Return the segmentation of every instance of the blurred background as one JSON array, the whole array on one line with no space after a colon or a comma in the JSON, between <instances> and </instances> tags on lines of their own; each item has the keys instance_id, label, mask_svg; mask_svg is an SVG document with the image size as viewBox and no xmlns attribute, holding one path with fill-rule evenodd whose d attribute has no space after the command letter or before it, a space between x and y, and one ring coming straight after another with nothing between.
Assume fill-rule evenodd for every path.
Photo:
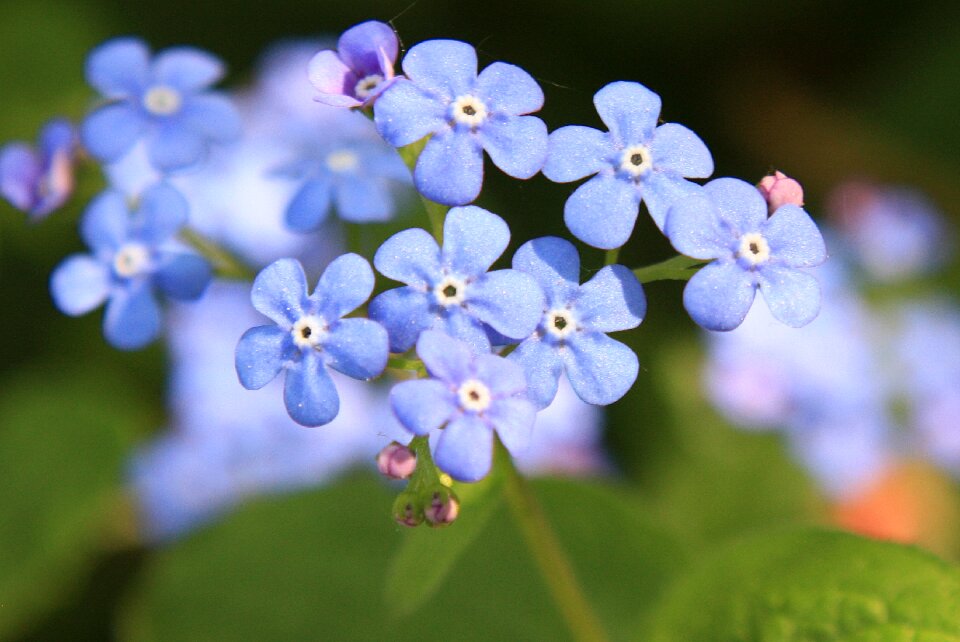
<instances>
[{"instance_id":1,"label":"blurred background","mask_svg":"<svg viewBox=\"0 0 960 642\"><path fill-rule=\"evenodd\" d=\"M779 6L752 0L705 3L690 0L482 2L205 2L5 0L0 7L0 141L33 140L45 120L58 114L79 122L96 98L83 79L83 63L90 48L113 36L134 34L157 50L184 43L211 51L229 64L225 89L253 86L262 53L280 41L328 39L368 18L391 22L406 48L428 38L457 38L477 46L481 67L499 59L520 65L540 81L547 99L540 115L552 130L569 123L600 127L591 98L614 79L640 81L663 97L662 120L686 124L709 145L719 175L755 182L777 168L804 184L807 211L824 226L837 268L823 274L825 304L845 311L797 334L772 335L761 318L737 337L708 338L685 316L679 281L648 284L648 316L639 329L619 336L641 356L641 373L631 393L600 416L578 407L545 469L598 475L617 487L617 501L545 482L544 501L553 516L581 515L560 527L575 559L618 558L608 551L630 551L633 566L582 562L585 584L601 592L602 612L631 621L641 616L634 603L653 600L673 571L712 546L756 530L800 523L838 526L869 535L914 542L948 559L960 559L960 374L960 276L953 247L960 218L960 76L960 4L807 0ZM395 489L374 481L368 470L390 418L365 416L370 440L332 439L305 475L274 472L306 445L253 433L228 454L217 448L223 427L182 445L169 470L159 442L174 423L217 424L204 396L189 400L190 381L207 381L205 371L168 376L183 360L208 365L242 333L247 312L214 298L198 311L175 310L175 323L223 322L223 332L194 338L176 335L133 354L113 350L102 340L100 311L74 320L57 312L48 295L49 274L66 255L84 250L74 228L86 202L105 185L91 163L79 168L77 193L66 207L35 225L7 203L0 203L0 292L5 300L0 344L0 639L310 639L322 628L335 640L450 635L463 639L561 637L562 629L502 507L484 533L430 602L392 610L382 586L394 552L411 538L389 520ZM516 246L535 236L564 233L561 211L573 186L552 184L540 175L523 183L489 171L479 204L509 220ZM399 227L425 224L412 199L404 216L386 225L336 227L307 242L317 254L346 244L367 254ZM632 268L666 259L674 250L643 215L619 260ZM603 264L602 252L581 247L586 275ZM282 409L275 389L250 405ZM636 588L629 598L612 595L620 577ZM833 415L832 395L843 402L870 397ZM169 509L170 495L192 505ZM288 491L259 498L265 489Z\"/></svg>"}]
</instances>

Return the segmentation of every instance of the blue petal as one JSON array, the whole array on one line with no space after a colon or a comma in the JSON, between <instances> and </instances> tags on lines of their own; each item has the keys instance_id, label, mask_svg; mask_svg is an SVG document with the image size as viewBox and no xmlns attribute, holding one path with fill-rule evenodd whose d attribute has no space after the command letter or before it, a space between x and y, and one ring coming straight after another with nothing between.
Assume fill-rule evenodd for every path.
<instances>
[{"instance_id":1,"label":"blue petal","mask_svg":"<svg viewBox=\"0 0 960 642\"><path fill-rule=\"evenodd\" d=\"M117 348L127 350L139 349L154 340L161 329L161 317L160 310L148 282L143 282L126 289L115 289L107 305L103 325L105 337L110 344Z\"/></svg>"},{"instance_id":2,"label":"blue petal","mask_svg":"<svg viewBox=\"0 0 960 642\"><path fill-rule=\"evenodd\" d=\"M359 79L355 73L344 63L336 52L329 50L323 50L314 55L308 63L308 77L311 83L320 94L314 99L321 103L337 107L359 107L364 103L354 97L355 88Z\"/></svg>"},{"instance_id":3,"label":"blue petal","mask_svg":"<svg viewBox=\"0 0 960 642\"><path fill-rule=\"evenodd\" d=\"M456 480L468 482L477 481L487 475L491 467L493 451L493 434L490 428L480 419L474 415L466 414L450 422L440 435L434 455L437 466Z\"/></svg>"},{"instance_id":4,"label":"blue petal","mask_svg":"<svg viewBox=\"0 0 960 642\"><path fill-rule=\"evenodd\" d=\"M159 53L154 62L153 72L155 78L159 83L181 91L192 92L205 88L215 83L222 78L225 73L225 67L219 59L204 51L195 48L182 46L167 49Z\"/></svg>"},{"instance_id":5,"label":"blue petal","mask_svg":"<svg viewBox=\"0 0 960 642\"><path fill-rule=\"evenodd\" d=\"M691 317L697 324L709 330L724 331L732 330L741 324L752 304L756 290L753 277L734 262L720 263L714 262L700 269L690 280L684 290L683 297L684 306Z\"/></svg>"},{"instance_id":6,"label":"blue petal","mask_svg":"<svg viewBox=\"0 0 960 642\"><path fill-rule=\"evenodd\" d=\"M411 48L404 58L402 66L406 76L418 86L447 98L453 98L463 95L471 90L477 78L477 59L475 49L467 43L451 40L429 40L418 44Z\"/></svg>"},{"instance_id":7,"label":"blue petal","mask_svg":"<svg viewBox=\"0 0 960 642\"><path fill-rule=\"evenodd\" d=\"M357 25L343 32L338 41L338 52L341 59L352 69L359 72L364 76L376 73L381 74L388 70L382 69L381 61L385 58L392 63L396 60L398 52L398 39L392 28L387 23L370 20Z\"/></svg>"},{"instance_id":8,"label":"blue petal","mask_svg":"<svg viewBox=\"0 0 960 642\"><path fill-rule=\"evenodd\" d=\"M608 159L613 151L609 135L596 129L583 126L565 126L551 133L548 142L548 153L542 172L550 180L556 182L570 182L595 174L608 164Z\"/></svg>"},{"instance_id":9,"label":"blue petal","mask_svg":"<svg viewBox=\"0 0 960 642\"><path fill-rule=\"evenodd\" d=\"M361 306L370 296L374 288L375 280L373 271L366 259L354 253L348 253L338 257L329 264L321 275L315 293L309 298L318 303L319 308L330 323Z\"/></svg>"},{"instance_id":10,"label":"blue petal","mask_svg":"<svg viewBox=\"0 0 960 642\"><path fill-rule=\"evenodd\" d=\"M87 255L73 255L64 260L55 270L51 276L50 289L55 304L63 313L73 316L77 316L87 313L102 304L107 297L111 283L110 272L107 266Z\"/></svg>"},{"instance_id":11,"label":"blue petal","mask_svg":"<svg viewBox=\"0 0 960 642\"><path fill-rule=\"evenodd\" d=\"M533 277L520 271L507 269L488 273L486 277L470 285L467 292L467 304L472 314L505 336L515 340L525 339L536 329L542 317L545 306L544 294Z\"/></svg>"},{"instance_id":12,"label":"blue petal","mask_svg":"<svg viewBox=\"0 0 960 642\"><path fill-rule=\"evenodd\" d=\"M563 372L563 364L555 348L536 337L531 337L523 342L509 355L508 359L517 362L523 367L527 381L527 396L539 410L550 405L557 393L559 379Z\"/></svg>"},{"instance_id":13,"label":"blue petal","mask_svg":"<svg viewBox=\"0 0 960 642\"><path fill-rule=\"evenodd\" d=\"M388 220L394 213L393 202L389 190L382 180L365 178L353 176L344 176L335 191L337 209L341 218L347 221L359 223Z\"/></svg>"},{"instance_id":14,"label":"blue petal","mask_svg":"<svg viewBox=\"0 0 960 642\"><path fill-rule=\"evenodd\" d=\"M501 119L492 117L478 131L483 146L496 166L513 178L528 179L541 170L547 155L548 135L546 125L539 118L532 116L520 116Z\"/></svg>"},{"instance_id":15,"label":"blue petal","mask_svg":"<svg viewBox=\"0 0 960 642\"><path fill-rule=\"evenodd\" d=\"M458 274L462 276L472 276L484 273L506 249L510 239L509 228L502 218L484 209L475 206L453 207L447 214L444 222L442 260Z\"/></svg>"},{"instance_id":16,"label":"blue petal","mask_svg":"<svg viewBox=\"0 0 960 642\"><path fill-rule=\"evenodd\" d=\"M473 201L480 194L483 178L483 163L482 146L478 138L468 131L457 129L450 129L436 134L428 141L417 162L414 173L415 185L422 195L431 200L444 205L464 205Z\"/></svg>"},{"instance_id":17,"label":"blue petal","mask_svg":"<svg viewBox=\"0 0 960 642\"><path fill-rule=\"evenodd\" d=\"M527 242L521 246L513 256L512 267L533 276L548 297L547 305L561 305L566 303L569 297L579 285L580 261L578 252L573 244L564 239L556 237L541 237Z\"/></svg>"},{"instance_id":18,"label":"blue petal","mask_svg":"<svg viewBox=\"0 0 960 642\"><path fill-rule=\"evenodd\" d=\"M105 96L112 98L136 95L146 86L149 77L150 53L147 47L141 40L132 38L118 38L106 42L93 50L87 58L85 69L87 82Z\"/></svg>"},{"instance_id":19,"label":"blue petal","mask_svg":"<svg viewBox=\"0 0 960 642\"><path fill-rule=\"evenodd\" d=\"M248 390L260 389L275 378L288 360L292 358L295 349L289 332L273 325L253 327L247 330L238 343L235 354L235 367L241 385Z\"/></svg>"},{"instance_id":20,"label":"blue petal","mask_svg":"<svg viewBox=\"0 0 960 642\"><path fill-rule=\"evenodd\" d=\"M391 145L395 147L406 146L423 138L428 135L448 127L446 120L446 106L431 94L425 92L405 78L399 78L379 96L374 105L376 127L381 136Z\"/></svg>"},{"instance_id":21,"label":"blue petal","mask_svg":"<svg viewBox=\"0 0 960 642\"><path fill-rule=\"evenodd\" d=\"M228 142L234 140L240 135L242 127L240 115L232 101L227 97L214 92L190 97L184 106L180 116L181 122L190 129L208 139L217 142Z\"/></svg>"},{"instance_id":22,"label":"blue petal","mask_svg":"<svg viewBox=\"0 0 960 642\"><path fill-rule=\"evenodd\" d=\"M702 193L681 199L672 206L666 219L664 232L676 249L684 255L699 259L709 259L732 256L731 244L733 240L730 231L723 229L714 202Z\"/></svg>"},{"instance_id":23,"label":"blue petal","mask_svg":"<svg viewBox=\"0 0 960 642\"><path fill-rule=\"evenodd\" d=\"M212 277L212 268L206 259L196 254L178 253L167 253L162 259L162 267L154 274L154 280L158 288L171 298L183 300L196 300L203 294Z\"/></svg>"},{"instance_id":24,"label":"blue petal","mask_svg":"<svg viewBox=\"0 0 960 642\"><path fill-rule=\"evenodd\" d=\"M720 178L709 182L703 188L714 203L719 213L720 219L740 236L745 233L758 231L761 225L766 222L768 209L766 201L755 186L739 179L731 178Z\"/></svg>"},{"instance_id":25,"label":"blue petal","mask_svg":"<svg viewBox=\"0 0 960 642\"><path fill-rule=\"evenodd\" d=\"M646 176L643 182L643 200L653 220L661 231L663 230L671 208L680 201L691 196L704 195L703 187L697 184L686 180L672 173L663 173L656 170ZM712 215L716 218L716 212Z\"/></svg>"},{"instance_id":26,"label":"blue petal","mask_svg":"<svg viewBox=\"0 0 960 642\"><path fill-rule=\"evenodd\" d=\"M528 114L539 110L543 106L544 96L542 89L530 74L521 68L504 62L494 62L488 66L478 75L475 93L485 104L489 110L498 114L515 115Z\"/></svg>"},{"instance_id":27,"label":"blue petal","mask_svg":"<svg viewBox=\"0 0 960 642\"><path fill-rule=\"evenodd\" d=\"M364 380L379 376L386 367L388 355L388 336L386 331L379 323L363 318L351 318L342 320L331 327L322 344L327 364L332 368L352 378Z\"/></svg>"},{"instance_id":28,"label":"blue petal","mask_svg":"<svg viewBox=\"0 0 960 642\"><path fill-rule=\"evenodd\" d=\"M426 435L442 426L458 411L448 384L434 379L401 382L394 386L390 393L390 403L396 417L405 428L418 435Z\"/></svg>"},{"instance_id":29,"label":"blue petal","mask_svg":"<svg viewBox=\"0 0 960 642\"><path fill-rule=\"evenodd\" d=\"M476 354L485 354L491 351L491 342L487 327L463 306L452 306L437 317L431 329L439 331L464 343Z\"/></svg>"},{"instance_id":30,"label":"blue petal","mask_svg":"<svg viewBox=\"0 0 960 642\"><path fill-rule=\"evenodd\" d=\"M306 182L295 195L287 207L285 213L285 224L293 231L306 233L316 230L325 219L329 211L331 196L331 184L327 175Z\"/></svg>"},{"instance_id":31,"label":"blue petal","mask_svg":"<svg viewBox=\"0 0 960 642\"><path fill-rule=\"evenodd\" d=\"M440 249L432 236L422 228L412 228L400 232L392 236L380 246L374 257L374 264L379 272L388 278L414 286L425 286L439 279L440 267Z\"/></svg>"},{"instance_id":32,"label":"blue petal","mask_svg":"<svg viewBox=\"0 0 960 642\"><path fill-rule=\"evenodd\" d=\"M567 349L561 353L568 377L575 392L583 401L596 405L608 405L618 400L630 389L637 377L639 366L636 354L627 346L599 332L587 332L579 334L567 344Z\"/></svg>"},{"instance_id":33,"label":"blue petal","mask_svg":"<svg viewBox=\"0 0 960 642\"><path fill-rule=\"evenodd\" d=\"M811 322L819 314L821 294L818 281L811 275L794 268L767 265L759 270L759 287L773 316L790 327L801 327Z\"/></svg>"},{"instance_id":34,"label":"blue petal","mask_svg":"<svg viewBox=\"0 0 960 642\"><path fill-rule=\"evenodd\" d=\"M125 197L117 191L109 190L97 196L89 205L80 222L80 234L86 244L96 252L111 252L121 246L127 239L129 232L130 220Z\"/></svg>"},{"instance_id":35,"label":"blue petal","mask_svg":"<svg viewBox=\"0 0 960 642\"><path fill-rule=\"evenodd\" d=\"M200 160L206 153L206 146L200 134L184 126L183 122L176 120L162 124L148 144L148 154L152 165L163 172L182 168L193 164Z\"/></svg>"},{"instance_id":36,"label":"blue petal","mask_svg":"<svg viewBox=\"0 0 960 642\"><path fill-rule=\"evenodd\" d=\"M601 174L591 179L579 187L566 202L564 210L564 219L568 228L575 237L588 244L601 249L612 249L620 247L626 243L632 232L639 210L640 194L632 182L620 179L615 176Z\"/></svg>"},{"instance_id":37,"label":"blue petal","mask_svg":"<svg viewBox=\"0 0 960 642\"><path fill-rule=\"evenodd\" d=\"M27 145L14 143L4 146L0 152L0 193L15 207L23 211L28 211L34 206L36 191L42 169L38 155Z\"/></svg>"},{"instance_id":38,"label":"blue petal","mask_svg":"<svg viewBox=\"0 0 960 642\"><path fill-rule=\"evenodd\" d=\"M149 244L158 245L170 239L186 224L189 214L189 205L183 195L176 189L166 183L160 183L143 192L137 214L140 219L141 226L139 232L140 238Z\"/></svg>"},{"instance_id":39,"label":"blue petal","mask_svg":"<svg viewBox=\"0 0 960 642\"><path fill-rule=\"evenodd\" d=\"M625 330L637 327L642 321L646 311L646 301L641 284L629 269L621 265L610 265L604 267L592 278L580 287L575 304L575 310L580 322L590 329L604 333Z\"/></svg>"},{"instance_id":40,"label":"blue petal","mask_svg":"<svg viewBox=\"0 0 960 642\"><path fill-rule=\"evenodd\" d=\"M602 120L617 140L624 146L649 141L653 135L661 108L661 101L659 96L639 83L620 81L608 84L595 94L593 101Z\"/></svg>"},{"instance_id":41,"label":"blue petal","mask_svg":"<svg viewBox=\"0 0 960 642\"><path fill-rule=\"evenodd\" d=\"M301 362L288 366L284 386L284 401L289 416L298 423L305 426L317 426L329 423L336 417L339 411L339 398L336 388L319 355L312 351L305 351Z\"/></svg>"},{"instance_id":42,"label":"blue petal","mask_svg":"<svg viewBox=\"0 0 960 642\"><path fill-rule=\"evenodd\" d=\"M432 326L437 317L431 310L432 295L411 287L401 287L384 292L372 299L368 307L368 317L386 327L389 336L391 352L402 353L413 347L422 331Z\"/></svg>"},{"instance_id":43,"label":"blue petal","mask_svg":"<svg viewBox=\"0 0 960 642\"><path fill-rule=\"evenodd\" d=\"M432 377L448 383L458 384L471 377L471 367L473 363L473 354L466 344L438 331L426 331L421 334L417 344L417 353Z\"/></svg>"},{"instance_id":44,"label":"blue petal","mask_svg":"<svg viewBox=\"0 0 960 642\"><path fill-rule=\"evenodd\" d=\"M494 397L509 397L525 392L527 387L527 381L522 366L498 355L488 354L481 354L475 357L473 369L474 376L486 385Z\"/></svg>"},{"instance_id":45,"label":"blue petal","mask_svg":"<svg viewBox=\"0 0 960 642\"><path fill-rule=\"evenodd\" d=\"M100 160L108 162L116 161L130 149L146 129L147 121L140 111L127 102L119 102L105 105L91 113L81 124L81 136L84 145L91 155Z\"/></svg>"},{"instance_id":46,"label":"blue petal","mask_svg":"<svg viewBox=\"0 0 960 642\"><path fill-rule=\"evenodd\" d=\"M762 234L769 243L771 254L779 262L791 267L812 267L822 263L827 259L826 248L822 236L817 226L806 212L798 206L789 204L779 207L766 223L762 230Z\"/></svg>"},{"instance_id":47,"label":"blue petal","mask_svg":"<svg viewBox=\"0 0 960 642\"><path fill-rule=\"evenodd\" d=\"M251 294L251 300L254 308L272 320L286 330L304 314L303 307L307 292L307 283L301 264L296 259L284 258L276 261L265 268L255 278Z\"/></svg>"},{"instance_id":48,"label":"blue petal","mask_svg":"<svg viewBox=\"0 0 960 642\"><path fill-rule=\"evenodd\" d=\"M48 158L61 151L65 151L72 156L73 148L76 143L76 133L73 125L70 121L60 118L49 120L44 126L39 137L39 145L44 155Z\"/></svg>"},{"instance_id":49,"label":"blue petal","mask_svg":"<svg viewBox=\"0 0 960 642\"><path fill-rule=\"evenodd\" d=\"M495 400L486 413L487 420L493 425L503 444L512 455L516 456L523 453L529 445L534 424L536 419L537 409L531 401L524 397L512 397Z\"/></svg>"},{"instance_id":50,"label":"blue petal","mask_svg":"<svg viewBox=\"0 0 960 642\"><path fill-rule=\"evenodd\" d=\"M673 123L666 123L656 128L649 146L654 166L660 169L673 171L684 177L697 178L705 178L710 176L714 169L714 164L709 150L700 138L689 129L681 125Z\"/></svg>"}]
</instances>

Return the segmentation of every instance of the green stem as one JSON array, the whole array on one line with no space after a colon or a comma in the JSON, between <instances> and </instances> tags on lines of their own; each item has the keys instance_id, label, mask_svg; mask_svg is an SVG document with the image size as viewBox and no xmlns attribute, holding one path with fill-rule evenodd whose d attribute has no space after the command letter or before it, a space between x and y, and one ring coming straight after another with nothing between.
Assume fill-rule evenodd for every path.
<instances>
[{"instance_id":1,"label":"green stem","mask_svg":"<svg viewBox=\"0 0 960 642\"><path fill-rule=\"evenodd\" d=\"M639 268L633 270L634 274L641 283L647 283L660 280L689 280L706 261L679 255L652 265Z\"/></svg>"},{"instance_id":2,"label":"green stem","mask_svg":"<svg viewBox=\"0 0 960 642\"><path fill-rule=\"evenodd\" d=\"M433 460L430 450L428 436L419 436L412 439L408 446L415 454L417 458L417 466L408 484L407 491L420 492L441 485L438 470Z\"/></svg>"},{"instance_id":3,"label":"green stem","mask_svg":"<svg viewBox=\"0 0 960 642\"><path fill-rule=\"evenodd\" d=\"M251 281L255 276L255 272L240 259L216 243L206 238L194 230L185 228L182 233L182 238L210 262L217 276L225 279Z\"/></svg>"},{"instance_id":4,"label":"green stem","mask_svg":"<svg viewBox=\"0 0 960 642\"><path fill-rule=\"evenodd\" d=\"M614 248L606 251L604 265L613 265L617 263L619 258L620 248Z\"/></svg>"},{"instance_id":5,"label":"green stem","mask_svg":"<svg viewBox=\"0 0 960 642\"><path fill-rule=\"evenodd\" d=\"M426 377L426 371L422 362L418 359L409 359L402 357L390 357L388 360L387 367L392 369L416 372L419 377Z\"/></svg>"},{"instance_id":6,"label":"green stem","mask_svg":"<svg viewBox=\"0 0 960 642\"><path fill-rule=\"evenodd\" d=\"M449 208L425 198L421 193L420 197L430 223L433 235L439 244L443 242L443 225L446 214ZM411 144L398 149L401 157L412 173L414 170L420 154L430 137L426 137Z\"/></svg>"},{"instance_id":7,"label":"green stem","mask_svg":"<svg viewBox=\"0 0 960 642\"><path fill-rule=\"evenodd\" d=\"M601 642L607 639L599 620L588 603L577 581L573 569L563 551L557 538L532 490L520 474L502 443L497 438L496 443L497 456L505 473L505 496L513 514L558 609L575 639L582 641Z\"/></svg>"}]
</instances>

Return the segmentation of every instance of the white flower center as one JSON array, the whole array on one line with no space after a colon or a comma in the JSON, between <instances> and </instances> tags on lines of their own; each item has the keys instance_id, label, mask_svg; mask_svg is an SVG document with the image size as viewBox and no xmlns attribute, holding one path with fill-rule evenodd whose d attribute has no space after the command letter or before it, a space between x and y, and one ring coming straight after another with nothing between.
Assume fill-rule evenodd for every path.
<instances>
[{"instance_id":1,"label":"white flower center","mask_svg":"<svg viewBox=\"0 0 960 642\"><path fill-rule=\"evenodd\" d=\"M354 90L355 96L359 99L364 100L368 98L371 94L383 81L384 77L378 74L371 74L359 80L355 86Z\"/></svg>"},{"instance_id":2,"label":"white flower center","mask_svg":"<svg viewBox=\"0 0 960 642\"><path fill-rule=\"evenodd\" d=\"M457 98L452 104L451 116L455 123L463 124L473 128L477 127L483 123L486 119L488 114L486 106L481 100L474 96L470 95L465 95Z\"/></svg>"},{"instance_id":3,"label":"white flower center","mask_svg":"<svg viewBox=\"0 0 960 642\"><path fill-rule=\"evenodd\" d=\"M326 158L326 165L332 172L341 173L354 171L359 166L359 157L354 151L343 149L330 153Z\"/></svg>"},{"instance_id":4,"label":"white flower center","mask_svg":"<svg viewBox=\"0 0 960 642\"><path fill-rule=\"evenodd\" d=\"M438 284L434 287L434 294L436 299L439 304L445 307L462 304L465 299L466 284L464 281L453 276L447 276Z\"/></svg>"},{"instance_id":5,"label":"white flower center","mask_svg":"<svg viewBox=\"0 0 960 642\"><path fill-rule=\"evenodd\" d=\"M321 341L327 332L327 328L322 319L314 315L307 315L299 319L293 326L291 332L294 342L299 348L312 348L317 346Z\"/></svg>"},{"instance_id":6,"label":"white flower center","mask_svg":"<svg viewBox=\"0 0 960 642\"><path fill-rule=\"evenodd\" d=\"M639 177L651 170L653 166L651 153L645 145L630 145L624 149L621 155L621 160L620 169L627 172L635 177Z\"/></svg>"},{"instance_id":7,"label":"white flower center","mask_svg":"<svg viewBox=\"0 0 960 642\"><path fill-rule=\"evenodd\" d=\"M149 113L159 116L169 116L179 111L182 105L182 95L175 89L166 85L156 85L149 89L143 97L143 105Z\"/></svg>"},{"instance_id":8,"label":"white flower center","mask_svg":"<svg viewBox=\"0 0 960 642\"><path fill-rule=\"evenodd\" d=\"M471 379L462 383L458 390L459 401L462 408L469 411L478 412L483 412L490 406L491 400L490 392L487 386L479 380Z\"/></svg>"},{"instance_id":9,"label":"white flower center","mask_svg":"<svg viewBox=\"0 0 960 642\"><path fill-rule=\"evenodd\" d=\"M766 262L770 257L770 250L769 245L765 238L759 233L754 232L743 235L740 240L740 246L738 256L746 261L751 265L757 265Z\"/></svg>"},{"instance_id":10,"label":"white flower center","mask_svg":"<svg viewBox=\"0 0 960 642\"><path fill-rule=\"evenodd\" d=\"M560 339L566 338L577 330L576 321L571 311L567 309L554 309L547 312L546 317L546 327L548 332L554 336Z\"/></svg>"},{"instance_id":11,"label":"white flower center","mask_svg":"<svg viewBox=\"0 0 960 642\"><path fill-rule=\"evenodd\" d=\"M114 257L113 265L114 271L120 278L131 278L140 274L146 270L150 262L150 253L147 247L139 243L129 243L120 247Z\"/></svg>"}]
</instances>

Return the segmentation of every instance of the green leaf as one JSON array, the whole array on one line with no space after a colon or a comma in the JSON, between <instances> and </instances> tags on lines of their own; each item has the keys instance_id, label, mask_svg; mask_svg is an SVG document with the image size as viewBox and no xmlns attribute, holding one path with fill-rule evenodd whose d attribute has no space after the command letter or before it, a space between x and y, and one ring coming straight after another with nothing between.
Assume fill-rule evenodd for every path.
<instances>
[{"instance_id":1,"label":"green leaf","mask_svg":"<svg viewBox=\"0 0 960 642\"><path fill-rule=\"evenodd\" d=\"M672 641L676 640L761 642L784 642L813 640L906 641L960 641L960 569L920 549L866 539L843 533L807 529L757 535L736 544L711 557L679 581L669 592L636 635L637 640Z\"/></svg>"}]
</instances>

